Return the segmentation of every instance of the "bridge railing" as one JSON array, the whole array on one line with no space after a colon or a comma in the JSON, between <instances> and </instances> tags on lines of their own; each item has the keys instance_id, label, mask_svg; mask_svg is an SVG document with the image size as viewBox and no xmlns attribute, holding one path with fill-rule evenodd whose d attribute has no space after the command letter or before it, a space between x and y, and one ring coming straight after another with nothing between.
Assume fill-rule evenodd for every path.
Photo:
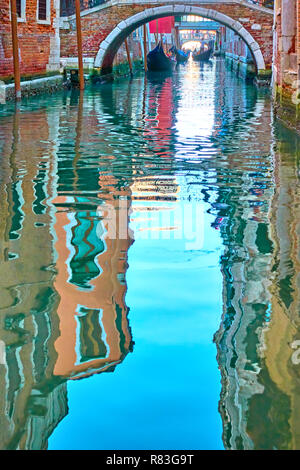
<instances>
[{"instance_id":1,"label":"bridge railing","mask_svg":"<svg viewBox=\"0 0 300 470\"><path fill-rule=\"evenodd\" d=\"M64 17L72 15L75 13L75 4L74 0L61 0L60 7L60 17ZM108 2L110 0L80 0L81 6L81 10L85 10L90 9ZM273 9L274 7L274 0L243 0L251 4L262 6ZM147 3L147 1L144 2Z\"/></svg>"}]
</instances>

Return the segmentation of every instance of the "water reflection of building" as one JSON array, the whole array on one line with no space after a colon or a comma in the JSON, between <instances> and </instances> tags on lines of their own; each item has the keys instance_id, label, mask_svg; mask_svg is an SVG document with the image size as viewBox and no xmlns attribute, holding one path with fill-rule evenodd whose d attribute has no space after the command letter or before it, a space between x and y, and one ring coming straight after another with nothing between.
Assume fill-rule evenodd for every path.
<instances>
[{"instance_id":1,"label":"water reflection of building","mask_svg":"<svg viewBox=\"0 0 300 470\"><path fill-rule=\"evenodd\" d=\"M255 423L255 417L249 419L252 403L267 400L266 395L272 387L266 384L262 378L263 365L261 355L264 343L263 336L269 318L271 297L269 289L272 276L272 244L269 226L270 201L273 195L272 164L270 153L270 140L264 138L270 125L269 104L267 100L260 101L248 86L236 87L234 75L225 74L222 62L217 62L218 74L225 85L216 90L215 124L212 132L218 143L221 153L224 147L227 154L221 157L215 170L216 174L217 197L212 197L209 184L204 199L211 203L211 211L215 216L215 222L211 225L219 230L223 240L224 250L221 260L221 268L223 276L223 312L221 325L215 336L217 347L222 386L219 408L223 423L223 442L227 449L252 449L264 444L253 439L259 428ZM251 152L256 155L255 159L249 156L249 147L235 146L235 142L251 140ZM254 142L250 137L253 132L258 136Z\"/></svg>"},{"instance_id":2,"label":"water reflection of building","mask_svg":"<svg viewBox=\"0 0 300 470\"><path fill-rule=\"evenodd\" d=\"M254 446L248 433L248 424L249 402L253 396L260 395L264 392L264 387L259 380L260 364L257 348L260 342L260 330L263 326L268 314L270 298L268 287L271 271L271 259L270 244L265 244L268 234L266 219L261 217L257 218L253 209L246 203L244 207L237 200L240 195L239 189L231 200L228 196L225 203L218 200L217 204L230 204L232 212L228 218L226 225L221 227L225 248L221 261L221 267L224 281L223 290L223 313L221 326L215 337L218 351L218 360L220 367L222 379L222 390L219 407L223 422L223 438L226 448L237 448L250 449ZM271 192L266 192L264 198L266 204Z\"/></svg>"},{"instance_id":3,"label":"water reflection of building","mask_svg":"<svg viewBox=\"0 0 300 470\"><path fill-rule=\"evenodd\" d=\"M279 134L279 139L285 140L274 156L275 169L271 180L272 161L266 157L258 159L256 169L244 174L242 189L230 189L217 203L223 212L227 210L227 224L221 228L225 249L221 261L224 284L223 292L224 308L221 326L215 337L218 353L218 360L222 377L222 390L219 407L223 422L223 439L225 447L231 449L299 449L299 377L297 353L299 334L298 262L299 258L298 241L299 233L297 208L299 204L297 186L297 165L288 157L295 154L295 145L290 136ZM231 174L234 178L239 174L237 169Z\"/></svg>"},{"instance_id":4,"label":"water reflection of building","mask_svg":"<svg viewBox=\"0 0 300 470\"><path fill-rule=\"evenodd\" d=\"M125 278L129 238L117 239L104 237L106 225L101 223L106 204L118 209L120 200L133 199L132 208L155 211L157 198L161 204L159 208L175 206L182 195L189 197L191 193L181 184L179 199L178 190L186 168L190 168L190 182L194 183L192 197L199 197L200 188L215 217L214 228L219 229L225 246L221 262L224 284L224 308L221 326L215 338L222 377L220 409L224 427L223 439L226 448L299 448L298 415L298 359L293 345L300 337L298 330L298 204L296 163L288 156L296 153L297 147L288 135L274 157L270 157L269 125L268 99L261 100L252 88L236 86L236 78L220 76L223 86L206 98L215 115L206 120L199 133L203 146L195 149L187 124L189 117L181 110L177 115L183 126L167 132L164 123L171 127L175 120L160 99L162 86L139 88L140 96L147 98L134 103L127 114L123 111L131 100L127 85L111 93L116 101L112 107L107 89L92 98L86 108L73 97L59 109L48 110L48 118L41 112L22 114L20 122L6 124L3 152L11 157L0 175L1 253L1 339L5 344L5 355L0 342L1 416L1 448L45 448L48 436L67 412L66 379L86 376L96 372L109 371L123 359L132 346L124 298L126 291ZM183 148L202 158L200 163L189 165L182 161ZM108 147L105 142L110 131L106 118L120 129L121 143L116 132ZM199 67L199 76L223 71L218 61L212 69ZM148 119L143 137L134 133L143 118ZM170 79L164 82L166 102L173 96L167 88L173 85ZM40 128L40 143L33 144L33 131ZM99 104L102 93L104 112L90 112ZM176 144L176 158L164 158L171 154L172 138ZM197 96L201 100L206 90L203 86ZM116 111L108 115L110 106Z\"/></svg>"},{"instance_id":5,"label":"water reflection of building","mask_svg":"<svg viewBox=\"0 0 300 470\"><path fill-rule=\"evenodd\" d=\"M131 335L127 316L128 312L125 302L126 285L125 274L127 267L127 252L132 240L128 235L128 211L120 222L119 213L120 201L131 195L108 170L99 173L98 165L92 157L91 162L84 151L86 142L89 149L91 134L96 134L98 129L98 118L85 109L81 95L73 95L77 107L68 109L68 120L73 121L75 130L74 149L71 155L65 153L65 144L69 136L69 130L61 142L61 154L57 184L58 188L57 197L52 201L57 209L54 228L57 238L55 245L57 256L56 266L57 272L54 285L60 297L60 301L57 310L59 321L60 335L54 344L58 355L54 370L54 375L72 378L88 376L93 373L111 370L122 361L127 353L132 350ZM116 231L111 236L103 220L108 217L115 217ZM115 157L110 156L109 160L110 166ZM66 179L65 168L69 168Z\"/></svg>"},{"instance_id":6,"label":"water reflection of building","mask_svg":"<svg viewBox=\"0 0 300 470\"><path fill-rule=\"evenodd\" d=\"M299 151L299 140L294 134L278 125L277 132L279 143L275 156L275 163L274 174L276 185L276 189L272 205L271 219L272 225L272 239L274 244L273 265L274 278L271 291L272 297L272 314L264 338L265 342L264 359L270 378L276 386L278 395L277 404L278 402L277 418L281 426L281 437L282 447L290 449L300 449L300 443L300 375L299 350L300 328L299 313L300 309L299 288L299 261L300 257L299 246L300 227L299 222L299 166L295 158Z\"/></svg>"},{"instance_id":7,"label":"water reflection of building","mask_svg":"<svg viewBox=\"0 0 300 470\"><path fill-rule=\"evenodd\" d=\"M103 195L99 194L104 204L92 207L87 198L74 198L58 197L55 202L61 208L56 217L55 231L57 235L56 249L58 256L56 265L58 271L54 285L61 299L57 310L60 321L60 336L54 345L58 355L54 372L57 376L78 377L88 376L93 373L111 370L119 363L132 348L131 335L127 317L128 311L125 302L126 285L125 274L127 267L127 252L132 240L128 234L128 220L119 216L119 202L130 194L125 191L115 191L116 179L112 176L100 176L99 181L100 191L108 192L103 200ZM116 227L116 238L105 237L106 228L98 213L104 218L115 217ZM71 205L88 205L83 210L77 209L74 213L64 210ZM126 223L125 227L119 227L122 222ZM124 234L120 233L123 228Z\"/></svg>"},{"instance_id":8,"label":"water reflection of building","mask_svg":"<svg viewBox=\"0 0 300 470\"><path fill-rule=\"evenodd\" d=\"M53 268L53 241L51 232L52 214L45 201L51 193L52 163L44 158L45 146L35 139L36 128L40 128L40 140L47 142L51 131L47 117L43 111L37 111L34 116L34 126L30 117L17 113L5 121L5 134L4 155L9 155L8 163L4 167L0 181L1 232L0 289L1 293L0 312L0 338L1 342L0 375L0 413L1 417L0 436L0 448L5 449L41 449L46 447L48 437L54 428L67 412L66 385L59 379L53 382L53 371L57 356L54 346L55 339L59 336L59 326L56 310L59 300L53 284L55 275ZM54 155L50 144L48 151Z\"/></svg>"},{"instance_id":9,"label":"water reflection of building","mask_svg":"<svg viewBox=\"0 0 300 470\"><path fill-rule=\"evenodd\" d=\"M132 238L118 238L118 217L116 238L106 238L102 219L105 214L105 204L114 207L118 213L119 200L129 195L110 172L107 176L83 162L80 147L85 141L85 129L82 124L83 102L74 105L74 96L62 109L17 113L4 121L5 139L1 138L1 150L8 159L0 176L0 227L1 239L0 270L1 274L0 337L0 448L5 449L43 449L47 447L47 439L59 422L68 413L66 379L111 370L133 349L125 301L126 286L127 252ZM74 139L62 131L61 122L69 122L68 132L74 131ZM89 130L99 122L91 116L89 120ZM128 212L123 220L125 232L128 228ZM36 139L35 130L39 128L39 140Z\"/></svg>"}]
</instances>

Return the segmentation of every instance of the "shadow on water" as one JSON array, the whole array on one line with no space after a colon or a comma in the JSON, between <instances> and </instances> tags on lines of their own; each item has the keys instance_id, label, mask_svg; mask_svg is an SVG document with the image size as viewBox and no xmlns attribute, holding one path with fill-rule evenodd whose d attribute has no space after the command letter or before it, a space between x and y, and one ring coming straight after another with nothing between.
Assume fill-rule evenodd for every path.
<instances>
[{"instance_id":1,"label":"shadow on water","mask_svg":"<svg viewBox=\"0 0 300 470\"><path fill-rule=\"evenodd\" d=\"M147 408L156 418L156 429L148 416L145 422L153 434L152 449L167 442L170 448L214 448L241 449L295 449L300 447L298 410L300 349L299 293L299 138L278 123L272 123L270 97L226 70L221 59L208 64L189 63L170 76L157 78L149 75L87 89L83 95L75 91L27 99L15 112L11 104L0 119L1 170L0 175L0 264L1 276L0 335L0 446L4 449L44 449L51 434L54 448L69 448L68 434L77 426L73 390L78 383L98 385L107 409L126 413L105 391L108 382L121 393L130 410L132 442L116 435L99 436L114 448L147 448L145 429L138 427L135 411ZM204 210L202 245L187 249L186 220L179 214L199 208ZM114 423L114 411L94 411L107 431L110 418ZM155 441L154 429L168 430L168 441ZM149 375L155 385L150 400L147 394ZM181 388L173 364L178 366L185 389ZM92 436L80 436L83 448ZM143 392L148 407L138 405ZM89 396L83 396L81 407L88 406ZM147 363L149 347L154 358ZM174 414L168 416L168 399ZM129 326L127 302L131 310ZM126 392L126 382L133 386ZM87 418L81 415L82 427ZM134 350L131 360L126 358Z\"/></svg>"}]
</instances>

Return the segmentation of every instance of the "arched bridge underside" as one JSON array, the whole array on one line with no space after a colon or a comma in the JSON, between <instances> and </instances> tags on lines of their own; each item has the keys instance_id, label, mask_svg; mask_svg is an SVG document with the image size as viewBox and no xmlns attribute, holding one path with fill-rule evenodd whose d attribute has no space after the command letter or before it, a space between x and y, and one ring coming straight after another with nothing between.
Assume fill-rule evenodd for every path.
<instances>
[{"instance_id":1,"label":"arched bridge underside","mask_svg":"<svg viewBox=\"0 0 300 470\"><path fill-rule=\"evenodd\" d=\"M206 0L206 2L191 0L174 2L165 0L142 2L138 0L114 0L92 9L81 12L82 19L83 51L86 56L95 57L94 66L101 69L101 74L111 73L115 54L126 37L138 27L154 19L168 16L197 15L216 21L232 29L243 39L248 46L253 56L258 73L271 68L272 63L273 37L272 31L273 19L273 14L272 10L254 5L242 0Z\"/></svg>"}]
</instances>

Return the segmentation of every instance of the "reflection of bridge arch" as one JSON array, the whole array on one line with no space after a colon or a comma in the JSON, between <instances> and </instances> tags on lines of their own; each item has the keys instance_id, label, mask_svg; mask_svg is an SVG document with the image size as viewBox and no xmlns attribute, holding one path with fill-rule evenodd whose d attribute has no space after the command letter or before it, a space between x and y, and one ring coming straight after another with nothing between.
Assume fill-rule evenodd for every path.
<instances>
[{"instance_id":1,"label":"reflection of bridge arch","mask_svg":"<svg viewBox=\"0 0 300 470\"><path fill-rule=\"evenodd\" d=\"M245 42L248 46L253 56L256 66L258 72L266 68L265 61L260 46L246 28L238 21L216 10L190 5L191 6L179 5L168 5L158 7L150 8L138 13L119 23L111 32L101 44L95 60L95 67L101 67L101 74L111 73L114 56L126 37L138 27L146 23L155 19L168 16L189 14L201 16L218 22L234 30Z\"/></svg>"}]
</instances>

